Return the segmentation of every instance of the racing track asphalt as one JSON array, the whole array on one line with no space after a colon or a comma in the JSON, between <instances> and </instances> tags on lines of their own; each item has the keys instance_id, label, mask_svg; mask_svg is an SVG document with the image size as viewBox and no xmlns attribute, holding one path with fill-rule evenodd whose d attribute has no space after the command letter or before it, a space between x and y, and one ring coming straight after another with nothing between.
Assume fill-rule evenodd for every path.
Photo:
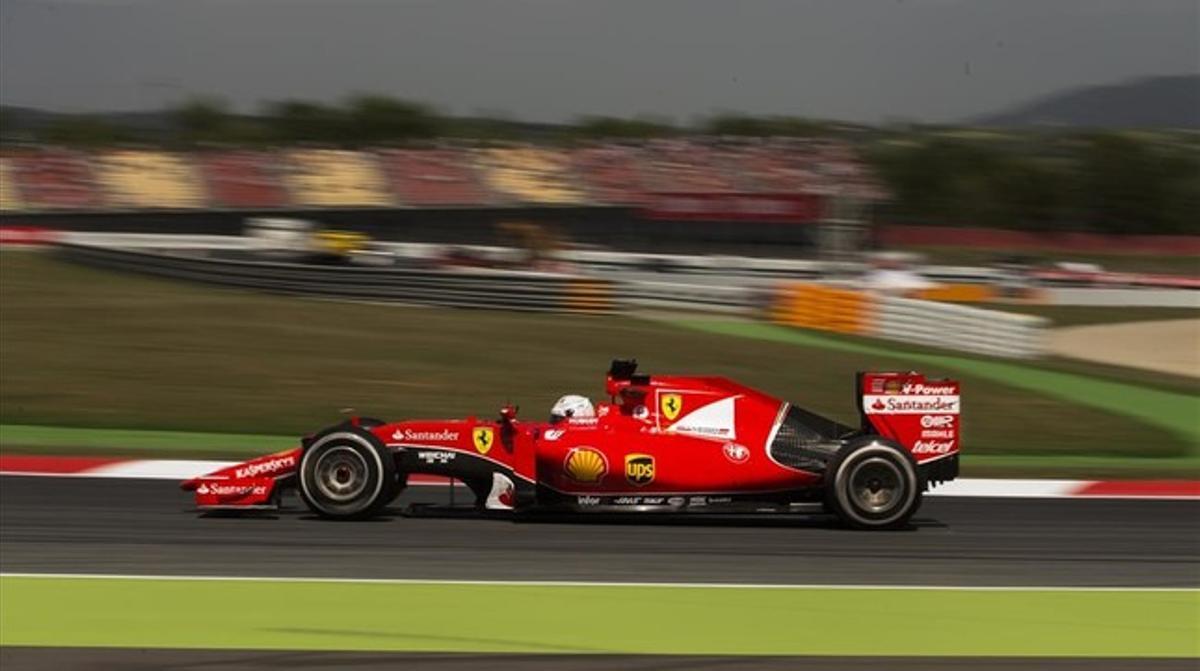
<instances>
[{"instance_id":1,"label":"racing track asphalt","mask_svg":"<svg viewBox=\"0 0 1200 671\"><path fill-rule=\"evenodd\" d=\"M668 523L606 521L585 523L545 522L515 524L504 520L388 517L357 523L328 522L311 517L294 497L285 511L246 518L202 516L191 510L190 498L169 481L70 478L0 477L0 572L278 576L433 579L998 586L1079 586L1200 587L1200 501L928 498L909 531L858 532L841 529L822 519L689 519ZM445 487L411 488L401 500L444 501Z\"/></svg>"}]
</instances>

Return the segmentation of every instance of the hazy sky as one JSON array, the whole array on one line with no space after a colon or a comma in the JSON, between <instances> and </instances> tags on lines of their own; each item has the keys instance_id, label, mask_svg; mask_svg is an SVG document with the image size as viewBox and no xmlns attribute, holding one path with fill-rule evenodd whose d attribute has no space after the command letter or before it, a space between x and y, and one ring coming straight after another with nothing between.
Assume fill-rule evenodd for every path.
<instances>
[{"instance_id":1,"label":"hazy sky","mask_svg":"<svg viewBox=\"0 0 1200 671\"><path fill-rule=\"evenodd\" d=\"M525 119L562 120L585 114L654 114L682 121L718 110L804 115L873 122L896 118L944 121L990 112L1064 87L1120 81L1142 76L1200 72L1200 17L1197 0L135 0L0 0L0 102L70 111L145 109L180 101L191 94L217 94L250 111L264 101L292 98L337 100L355 92L372 91L431 102L450 113L498 112Z\"/></svg>"}]
</instances>

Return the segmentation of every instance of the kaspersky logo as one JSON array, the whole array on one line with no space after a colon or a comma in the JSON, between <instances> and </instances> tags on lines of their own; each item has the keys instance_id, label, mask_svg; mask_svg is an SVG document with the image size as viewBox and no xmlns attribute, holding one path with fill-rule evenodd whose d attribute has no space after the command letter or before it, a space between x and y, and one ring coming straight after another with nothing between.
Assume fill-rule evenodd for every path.
<instances>
[{"instance_id":1,"label":"kaspersky logo","mask_svg":"<svg viewBox=\"0 0 1200 671\"><path fill-rule=\"evenodd\" d=\"M253 477L274 475L281 471L294 468L296 464L296 458L293 454L283 457L271 458L265 461L253 462L247 464L235 470L234 477L239 479Z\"/></svg>"}]
</instances>

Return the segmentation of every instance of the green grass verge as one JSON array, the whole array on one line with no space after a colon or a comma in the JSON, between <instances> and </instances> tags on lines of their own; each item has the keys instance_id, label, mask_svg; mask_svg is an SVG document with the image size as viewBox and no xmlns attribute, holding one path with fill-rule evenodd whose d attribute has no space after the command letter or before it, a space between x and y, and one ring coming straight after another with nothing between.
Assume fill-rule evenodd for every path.
<instances>
[{"instance_id":1,"label":"green grass verge","mask_svg":"<svg viewBox=\"0 0 1200 671\"><path fill-rule=\"evenodd\" d=\"M777 341L620 316L547 315L339 303L258 294L108 272L64 264L42 253L0 254L0 424L13 425L298 436L340 420L342 407L385 419L490 415L507 400L522 404L525 416L541 419L557 396L568 392L599 394L602 374L610 358L637 355L647 371L723 374L851 424L856 421L853 374L860 369L919 369L934 375L956 375L966 384L965 440L970 455L1049 458L1162 459L1164 469L1193 453L1192 433L1179 430L1193 408L1167 387L1137 414L1112 412L1124 394L1146 399L1139 385L1102 386L1114 401L1097 407L1080 401L1093 384L1086 376L1037 378L989 373L1012 364L979 359L964 369L954 366L967 358L895 348L872 341L872 347L845 347L824 336L804 340L798 331ZM211 454L227 449L225 444L193 444L193 449ZM6 449L37 447L0 439ZM1060 394L1055 386L1064 379L1075 386Z\"/></svg>"},{"instance_id":2,"label":"green grass verge","mask_svg":"<svg viewBox=\"0 0 1200 671\"><path fill-rule=\"evenodd\" d=\"M44 578L0 577L0 640L4 645L457 652L716 654L1073 656L1088 657L1192 657L1200 654L1200 630L1196 619L1200 593L1185 590L1164 592L1036 590L1032 591L775 589L693 587L400 584ZM883 613L887 616L863 628L862 613Z\"/></svg>"},{"instance_id":3,"label":"green grass verge","mask_svg":"<svg viewBox=\"0 0 1200 671\"><path fill-rule=\"evenodd\" d=\"M14 453L88 454L95 455L173 457L242 458L281 450L298 445L299 436L287 436L169 431L145 431L122 429L94 429L17 425L0 425L0 451Z\"/></svg>"}]
</instances>

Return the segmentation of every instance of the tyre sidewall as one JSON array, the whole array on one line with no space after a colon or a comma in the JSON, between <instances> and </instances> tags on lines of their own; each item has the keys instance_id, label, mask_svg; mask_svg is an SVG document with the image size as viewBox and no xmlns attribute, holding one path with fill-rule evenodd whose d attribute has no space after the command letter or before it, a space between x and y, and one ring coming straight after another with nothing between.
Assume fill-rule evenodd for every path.
<instances>
[{"instance_id":1,"label":"tyre sidewall","mask_svg":"<svg viewBox=\"0 0 1200 671\"><path fill-rule=\"evenodd\" d=\"M396 471L394 459L385 445L381 444L369 431L344 425L329 430L317 436L303 454L298 469L299 492L302 499L312 511L324 517L336 519L360 519L374 515L395 498L396 482ZM322 455L336 448L350 448L361 457L367 468L367 482L361 494L348 502L333 501L322 494L316 484L316 466Z\"/></svg>"},{"instance_id":2,"label":"tyre sidewall","mask_svg":"<svg viewBox=\"0 0 1200 671\"><path fill-rule=\"evenodd\" d=\"M915 461L906 450L892 441L873 435L869 440L853 443L842 449L828 471L828 479L826 485L826 503L841 519L852 527L864 529L884 529L905 526L919 506L922 498L921 482ZM873 513L859 507L850 493L850 474L856 465L869 458L883 458L895 466L905 487L902 502L889 510L879 513Z\"/></svg>"}]
</instances>

